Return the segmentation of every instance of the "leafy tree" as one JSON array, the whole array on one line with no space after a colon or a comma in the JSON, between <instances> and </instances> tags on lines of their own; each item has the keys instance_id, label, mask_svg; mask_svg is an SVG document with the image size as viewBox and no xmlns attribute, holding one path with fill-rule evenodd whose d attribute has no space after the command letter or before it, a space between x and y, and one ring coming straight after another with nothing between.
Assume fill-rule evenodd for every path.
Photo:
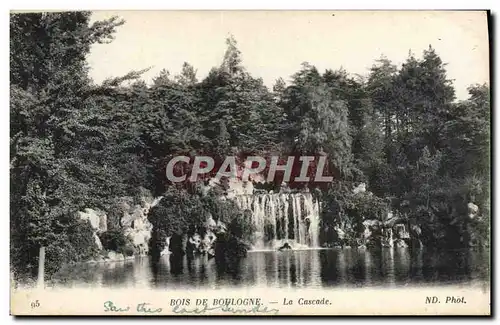
<instances>
[{"instance_id":1,"label":"leafy tree","mask_svg":"<svg viewBox=\"0 0 500 325\"><path fill-rule=\"evenodd\" d=\"M396 113L395 93L394 76L396 72L396 66L391 63L386 57L382 57L376 61L377 65L375 65L371 68L370 75L367 82L367 91L370 95L371 100L374 110L382 117L383 121L385 137L387 139L391 139L393 130L394 116Z\"/></svg>"},{"instance_id":2,"label":"leafy tree","mask_svg":"<svg viewBox=\"0 0 500 325\"><path fill-rule=\"evenodd\" d=\"M175 80L179 85L184 87L193 86L198 82L196 75L197 71L195 70L193 66L186 62L184 62L182 68L180 75L175 76Z\"/></svg>"},{"instance_id":3,"label":"leafy tree","mask_svg":"<svg viewBox=\"0 0 500 325\"><path fill-rule=\"evenodd\" d=\"M291 151L300 152L306 154L319 154L326 153L334 168L338 170L340 175L349 175L352 161L351 148L352 140L348 117L349 111L345 101L339 100L334 91L323 79L314 66L304 63L302 70L295 74L291 85L285 92L283 103L287 117L286 128L286 134Z\"/></svg>"},{"instance_id":4,"label":"leafy tree","mask_svg":"<svg viewBox=\"0 0 500 325\"><path fill-rule=\"evenodd\" d=\"M275 100L278 104L283 100L283 98L286 88L286 84L282 77L278 78L273 86L273 92Z\"/></svg>"},{"instance_id":5,"label":"leafy tree","mask_svg":"<svg viewBox=\"0 0 500 325\"><path fill-rule=\"evenodd\" d=\"M12 266L17 273L35 271L38 247L54 245L56 238L64 238L75 225L75 212L90 204L102 206L105 202L96 199L100 196L108 196L115 191L115 174L113 168L93 159L100 150L107 137L106 128L92 101L87 98L91 91L85 58L90 49L91 44L110 40L116 27L124 23L115 18L89 25L90 12L67 12L63 13L46 13L12 14L10 23L11 39L11 165L11 231L17 235L12 236L11 249ZM85 249L79 248L72 251L77 257L83 257ZM71 258L66 254L59 263Z\"/></svg>"},{"instance_id":6,"label":"leafy tree","mask_svg":"<svg viewBox=\"0 0 500 325\"><path fill-rule=\"evenodd\" d=\"M153 78L153 87L168 86L174 85L172 84L175 83L171 80L170 73L168 70L164 69L162 69L159 74L159 75Z\"/></svg>"},{"instance_id":7,"label":"leafy tree","mask_svg":"<svg viewBox=\"0 0 500 325\"><path fill-rule=\"evenodd\" d=\"M277 141L280 130L279 126L282 120L282 111L276 104L272 95L264 85L262 80L253 78L241 65L241 54L237 47L235 38L231 37L226 40L227 48L221 67L212 69L208 76L201 83L200 88L201 100L200 104L201 108L200 115L204 117L202 123L205 136L209 139L214 139L220 137L225 138L227 132L230 148L235 148L237 152L249 154L270 151L278 145ZM210 150L215 153L218 149L212 146Z\"/></svg>"}]
</instances>

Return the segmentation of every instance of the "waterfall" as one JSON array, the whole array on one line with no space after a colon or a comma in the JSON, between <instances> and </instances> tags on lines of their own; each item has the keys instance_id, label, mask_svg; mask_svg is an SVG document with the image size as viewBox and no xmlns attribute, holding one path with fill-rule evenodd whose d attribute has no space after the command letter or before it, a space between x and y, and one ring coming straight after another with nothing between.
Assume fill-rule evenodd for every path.
<instances>
[{"instance_id":1,"label":"waterfall","mask_svg":"<svg viewBox=\"0 0 500 325\"><path fill-rule=\"evenodd\" d=\"M240 209L245 210L250 210L256 228L255 235L254 249L278 248L286 242L294 248L301 247L319 247L319 204L310 193L278 193L274 194L238 195L234 197Z\"/></svg>"}]
</instances>

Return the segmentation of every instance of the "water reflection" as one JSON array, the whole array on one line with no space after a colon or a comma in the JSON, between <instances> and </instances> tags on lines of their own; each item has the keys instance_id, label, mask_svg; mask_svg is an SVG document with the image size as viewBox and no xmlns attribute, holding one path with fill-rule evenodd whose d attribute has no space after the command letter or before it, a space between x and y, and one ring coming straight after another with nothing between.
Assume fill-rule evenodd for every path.
<instances>
[{"instance_id":1,"label":"water reflection","mask_svg":"<svg viewBox=\"0 0 500 325\"><path fill-rule=\"evenodd\" d=\"M230 262L219 263L215 258L199 257L190 258L184 257L164 256L154 264L146 257L119 263L91 265L83 265L62 270L55 278L59 285L68 286L121 287L150 287L173 288L177 287L218 288L229 286L300 287L359 286L397 286L413 284L421 284L470 283L474 281L489 281L489 250L465 250L445 251L419 250L412 252L404 248L391 248L376 250L344 248L340 249L270 252L249 252L247 256Z\"/></svg>"}]
</instances>

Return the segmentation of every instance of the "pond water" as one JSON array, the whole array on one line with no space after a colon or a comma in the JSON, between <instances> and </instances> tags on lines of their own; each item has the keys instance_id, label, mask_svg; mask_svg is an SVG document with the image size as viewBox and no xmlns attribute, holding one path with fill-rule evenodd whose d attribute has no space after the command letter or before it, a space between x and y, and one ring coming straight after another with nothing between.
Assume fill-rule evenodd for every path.
<instances>
[{"instance_id":1,"label":"pond water","mask_svg":"<svg viewBox=\"0 0 500 325\"><path fill-rule=\"evenodd\" d=\"M85 264L71 267L61 271L55 278L59 286L72 287L133 288L214 288L255 286L281 288L305 287L309 288L330 287L395 287L417 285L439 286L447 284L473 285L477 283L489 288L490 260L489 250L455 250L441 251L426 249L411 252L406 248L386 248L374 251L365 249L341 248L275 252L277 251L259 251L249 252L247 257L232 266L230 271L222 269L215 260L204 257L197 257L188 261L186 257L176 261L170 256L163 256L158 263L152 263L149 257L141 257L131 261L97 264Z\"/></svg>"}]
</instances>

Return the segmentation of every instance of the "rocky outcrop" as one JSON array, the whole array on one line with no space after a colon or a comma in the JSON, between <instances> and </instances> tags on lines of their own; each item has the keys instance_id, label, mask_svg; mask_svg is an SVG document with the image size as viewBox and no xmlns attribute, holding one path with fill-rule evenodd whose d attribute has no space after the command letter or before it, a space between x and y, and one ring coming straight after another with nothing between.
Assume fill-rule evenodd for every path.
<instances>
[{"instance_id":1,"label":"rocky outcrop","mask_svg":"<svg viewBox=\"0 0 500 325\"><path fill-rule=\"evenodd\" d=\"M366 191L366 184L364 183L359 184L355 189L354 187L353 193L356 194L361 193L365 193Z\"/></svg>"},{"instance_id":2,"label":"rocky outcrop","mask_svg":"<svg viewBox=\"0 0 500 325\"><path fill-rule=\"evenodd\" d=\"M96 244L99 250L102 250L103 248L102 244L99 238L99 234L103 232L107 231L107 215L103 211L87 208L83 211L77 212L80 219L89 221L94 231L93 236Z\"/></svg>"},{"instance_id":3,"label":"rocky outcrop","mask_svg":"<svg viewBox=\"0 0 500 325\"><path fill-rule=\"evenodd\" d=\"M243 181L239 178L236 177L226 178L227 179L220 180L213 178L209 180L207 185L202 186L202 191L205 195L211 190L215 188L219 188L221 192L225 194L225 198L231 199L239 195L250 195L254 194L254 190L253 179L248 181Z\"/></svg>"},{"instance_id":4,"label":"rocky outcrop","mask_svg":"<svg viewBox=\"0 0 500 325\"><path fill-rule=\"evenodd\" d=\"M111 260L119 260L117 261L123 260L125 259L123 255L123 254L111 251L107 253L107 258Z\"/></svg>"},{"instance_id":5,"label":"rocky outcrop","mask_svg":"<svg viewBox=\"0 0 500 325\"><path fill-rule=\"evenodd\" d=\"M153 198L145 192L138 204L134 204L134 199L131 197L122 197L117 200L113 214L116 215L118 220L113 223L113 220L109 220L106 213L99 210L88 208L78 213L81 220L88 220L94 230L94 239L99 250L103 250L104 248L98 236L108 230L108 222L111 222L113 230L119 229L130 241L134 247L136 254L143 255L148 254L148 243L151 236L152 226L148 219L148 214L150 209L160 202L161 198ZM110 260L117 261L124 260L123 255L112 251L110 251L100 258L104 260Z\"/></svg>"},{"instance_id":6,"label":"rocky outcrop","mask_svg":"<svg viewBox=\"0 0 500 325\"><path fill-rule=\"evenodd\" d=\"M468 206L468 215L470 219L474 219L478 215L479 209L479 207L475 204L471 202L469 202L467 208Z\"/></svg>"},{"instance_id":7,"label":"rocky outcrop","mask_svg":"<svg viewBox=\"0 0 500 325\"><path fill-rule=\"evenodd\" d=\"M403 220L393 215L390 211L384 221L370 219L363 222L364 229L361 242L363 246L374 247L408 247L411 241L410 229L407 229L407 223ZM420 234L414 234L415 238Z\"/></svg>"},{"instance_id":8,"label":"rocky outcrop","mask_svg":"<svg viewBox=\"0 0 500 325\"><path fill-rule=\"evenodd\" d=\"M133 199L129 197L124 197L119 200L120 218L120 224L123 230L123 233L129 238L140 255L144 255L148 253L148 243L151 237L152 226L148 219L148 214L150 209L160 202L161 197L155 198L145 195L140 200L140 204L133 204Z\"/></svg>"},{"instance_id":9,"label":"rocky outcrop","mask_svg":"<svg viewBox=\"0 0 500 325\"><path fill-rule=\"evenodd\" d=\"M107 229L107 218L106 213L100 210L96 210L88 208L86 208L82 213L80 210L79 215L80 219L85 220L89 220L90 223L95 230L101 232L105 232Z\"/></svg>"}]
</instances>

